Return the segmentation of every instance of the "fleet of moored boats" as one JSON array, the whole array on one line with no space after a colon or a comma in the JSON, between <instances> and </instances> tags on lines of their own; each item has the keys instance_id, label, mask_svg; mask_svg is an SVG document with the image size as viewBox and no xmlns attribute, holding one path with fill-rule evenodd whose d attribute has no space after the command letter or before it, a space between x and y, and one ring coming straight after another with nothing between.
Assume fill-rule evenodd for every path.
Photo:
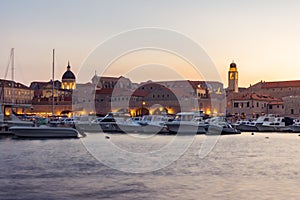
<instances>
[{"instance_id":1,"label":"fleet of moored boats","mask_svg":"<svg viewBox=\"0 0 300 200\"><path fill-rule=\"evenodd\" d=\"M115 113L109 113L104 117L91 120L84 120L84 121L72 119L61 121L50 121L47 125L35 126L34 122L23 121L15 117L10 120L4 120L3 113L0 117L1 133L11 133L18 137L41 138L80 137L85 135L85 133L104 133L122 133L145 134L176 134L181 135L198 134L215 135L238 134L242 132L289 132L300 133L300 122L288 117L280 117L273 115L267 115L261 116L255 120L240 120L234 123L228 123L225 117L207 117L201 112L181 112L172 118L168 116L160 115L145 115L142 117L135 117L133 118L128 114L117 112Z\"/></svg>"}]
</instances>

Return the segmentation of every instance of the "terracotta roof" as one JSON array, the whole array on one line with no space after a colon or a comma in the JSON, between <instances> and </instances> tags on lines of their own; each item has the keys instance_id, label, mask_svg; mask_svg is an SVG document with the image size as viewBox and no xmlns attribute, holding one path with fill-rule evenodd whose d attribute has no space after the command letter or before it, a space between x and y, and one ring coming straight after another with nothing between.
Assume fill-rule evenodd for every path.
<instances>
[{"instance_id":1,"label":"terracotta roof","mask_svg":"<svg viewBox=\"0 0 300 200\"><path fill-rule=\"evenodd\" d=\"M300 87L300 80L295 80L293 81L285 81L269 82L264 82L262 88L277 88L292 87Z\"/></svg>"},{"instance_id":2,"label":"terracotta roof","mask_svg":"<svg viewBox=\"0 0 300 200\"><path fill-rule=\"evenodd\" d=\"M281 101L273 101L268 103L270 104L268 105L283 105L283 102Z\"/></svg>"},{"instance_id":3,"label":"terracotta roof","mask_svg":"<svg viewBox=\"0 0 300 200\"><path fill-rule=\"evenodd\" d=\"M267 94L263 94L249 93L246 93L242 94L238 94L235 98L234 96L233 100L251 100L268 101L277 102L281 101L280 99L273 97Z\"/></svg>"}]
</instances>

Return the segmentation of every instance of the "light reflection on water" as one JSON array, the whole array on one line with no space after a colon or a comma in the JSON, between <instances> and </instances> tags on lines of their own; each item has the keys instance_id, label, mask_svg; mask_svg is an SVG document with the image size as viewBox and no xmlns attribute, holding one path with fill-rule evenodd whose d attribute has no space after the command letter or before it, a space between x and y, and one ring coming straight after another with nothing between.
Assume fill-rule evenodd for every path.
<instances>
[{"instance_id":1,"label":"light reflection on water","mask_svg":"<svg viewBox=\"0 0 300 200\"><path fill-rule=\"evenodd\" d=\"M248 132L241 135L221 136L217 144L211 153L203 159L198 158L198 152L203 141L206 136L198 135L192 145L182 157L171 165L160 170L143 174L130 174L111 169L95 160L86 150L79 139L64 140L19 140L8 138L0 139L0 199L115 199L284 199L299 199L300 196L298 186L300 178L299 172L300 162L300 137L294 134L257 133L253 136ZM144 151L146 147L127 137L121 135L111 135L111 140L121 146L130 148L134 145L135 150ZM163 144L169 141L171 136L156 136L160 140L149 140L149 147L158 147L157 142L159 141Z\"/></svg>"}]
</instances>

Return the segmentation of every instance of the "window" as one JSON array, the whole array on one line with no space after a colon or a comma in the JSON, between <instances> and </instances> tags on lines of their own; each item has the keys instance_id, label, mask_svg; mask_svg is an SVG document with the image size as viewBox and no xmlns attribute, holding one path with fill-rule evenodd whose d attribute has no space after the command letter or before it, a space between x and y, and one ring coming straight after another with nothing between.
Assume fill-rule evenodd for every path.
<instances>
[{"instance_id":1,"label":"window","mask_svg":"<svg viewBox=\"0 0 300 200\"><path fill-rule=\"evenodd\" d=\"M272 109L272 105L269 105L269 109Z\"/></svg>"},{"instance_id":2,"label":"window","mask_svg":"<svg viewBox=\"0 0 300 200\"><path fill-rule=\"evenodd\" d=\"M291 109L291 114L294 114L294 109Z\"/></svg>"},{"instance_id":3,"label":"window","mask_svg":"<svg viewBox=\"0 0 300 200\"><path fill-rule=\"evenodd\" d=\"M247 102L247 107L250 107L250 102Z\"/></svg>"},{"instance_id":4,"label":"window","mask_svg":"<svg viewBox=\"0 0 300 200\"><path fill-rule=\"evenodd\" d=\"M257 101L257 107L259 107L259 103Z\"/></svg>"},{"instance_id":5,"label":"window","mask_svg":"<svg viewBox=\"0 0 300 200\"><path fill-rule=\"evenodd\" d=\"M239 104L238 103L234 103L234 107L237 108L239 107Z\"/></svg>"}]
</instances>

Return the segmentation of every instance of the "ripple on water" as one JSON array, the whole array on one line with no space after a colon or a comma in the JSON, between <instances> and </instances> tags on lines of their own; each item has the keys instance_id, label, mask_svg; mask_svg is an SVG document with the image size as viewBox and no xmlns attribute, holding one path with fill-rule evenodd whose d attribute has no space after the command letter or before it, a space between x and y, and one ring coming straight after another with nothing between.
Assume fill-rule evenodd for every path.
<instances>
[{"instance_id":1,"label":"ripple on water","mask_svg":"<svg viewBox=\"0 0 300 200\"><path fill-rule=\"evenodd\" d=\"M300 164L300 137L292 134L275 134L269 133L252 135L248 133L233 136L221 136L213 150L203 159L198 158L198 152L206 136L197 136L194 142L184 155L170 165L160 170L142 174L130 174L111 169L94 159L82 144L80 140L16 140L4 138L0 140L0 199L115 199L275 199L299 199L298 184L300 176L298 172ZM125 148L133 148L129 145L135 145L134 149L141 152L145 151L145 145L140 145L124 135L114 135L112 140ZM156 138L162 141L158 145L156 140L149 140L149 148L156 148L160 145L167 143L170 138L162 135Z\"/></svg>"}]
</instances>

